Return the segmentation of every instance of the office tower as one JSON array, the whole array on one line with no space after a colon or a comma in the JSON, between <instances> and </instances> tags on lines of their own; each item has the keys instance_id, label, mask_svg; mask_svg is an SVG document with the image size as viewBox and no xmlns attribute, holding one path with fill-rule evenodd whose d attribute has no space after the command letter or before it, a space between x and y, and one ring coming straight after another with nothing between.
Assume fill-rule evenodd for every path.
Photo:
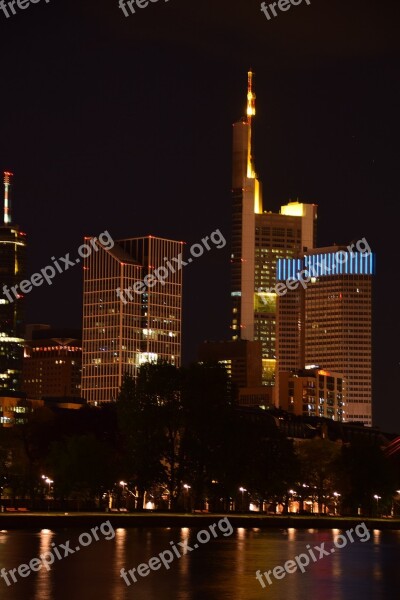
<instances>
[{"instance_id":1,"label":"office tower","mask_svg":"<svg viewBox=\"0 0 400 600\"><path fill-rule=\"evenodd\" d=\"M38 327L32 326L27 327L23 365L23 383L22 388L29 399L68 398L79 398L81 394L82 340L82 331L63 329L53 329L49 326L38 325Z\"/></svg>"},{"instance_id":2,"label":"office tower","mask_svg":"<svg viewBox=\"0 0 400 600\"><path fill-rule=\"evenodd\" d=\"M143 363L163 360L179 366L181 357L182 285L182 272L173 258L177 259L182 251L183 243L150 236L117 241L108 249L92 239L97 248L84 262L83 350L82 381L82 396L90 403L116 401L125 372L135 378L139 368Z\"/></svg>"},{"instance_id":3,"label":"office tower","mask_svg":"<svg viewBox=\"0 0 400 600\"><path fill-rule=\"evenodd\" d=\"M231 262L232 340L259 340L262 344L263 380L264 384L273 384L276 362L276 294L274 290L276 282L276 259L294 257L297 253L315 247L316 239L317 206L296 201L281 207L280 212L263 211L262 188L255 172L252 145L252 124L255 113L255 95L253 91L253 74L249 71L248 78L247 115L233 125L232 236Z\"/></svg>"},{"instance_id":4,"label":"office tower","mask_svg":"<svg viewBox=\"0 0 400 600\"><path fill-rule=\"evenodd\" d=\"M218 362L225 366L228 375L234 386L235 398L238 404L242 406L272 406L273 402L272 395L272 388L267 386L262 386L262 346L260 341L237 340L235 341L208 341L200 344L198 352L198 358L200 362Z\"/></svg>"},{"instance_id":5,"label":"office tower","mask_svg":"<svg viewBox=\"0 0 400 600\"><path fill-rule=\"evenodd\" d=\"M118 242L126 252L143 266L143 277L150 277L153 272L160 272L160 281L151 286L141 297L141 351L138 358L139 364L150 361L161 360L180 366L181 358L182 297L182 270L177 270L177 263L171 259L178 257L183 250L183 242L174 241L152 236L119 240ZM171 268L166 265L169 260Z\"/></svg>"},{"instance_id":6,"label":"office tower","mask_svg":"<svg viewBox=\"0 0 400 600\"><path fill-rule=\"evenodd\" d=\"M23 335L24 330L23 295L18 289L12 290L24 277L26 246L26 234L21 231L18 226L12 223L10 198L12 173L4 171L4 210L3 223L0 227L0 356L0 395L12 395L18 392L21 388L23 349L24 340Z\"/></svg>"},{"instance_id":7,"label":"office tower","mask_svg":"<svg viewBox=\"0 0 400 600\"><path fill-rule=\"evenodd\" d=\"M369 251L353 250L349 247L334 246L309 251L299 258L278 260L277 282L296 281L298 286L280 296L278 306L278 337L277 350L279 371L300 368L311 365L342 374L343 378L343 421L359 421L367 425L372 425L371 341L372 311L372 278L375 272L375 255ZM287 318L296 305L292 320Z\"/></svg>"},{"instance_id":8,"label":"office tower","mask_svg":"<svg viewBox=\"0 0 400 600\"><path fill-rule=\"evenodd\" d=\"M216 342L210 341L200 344L198 352L199 361L204 362L218 362L224 365L231 380L240 388L261 386L262 369L261 366L261 343L244 340L235 341L226 341Z\"/></svg>"}]
</instances>

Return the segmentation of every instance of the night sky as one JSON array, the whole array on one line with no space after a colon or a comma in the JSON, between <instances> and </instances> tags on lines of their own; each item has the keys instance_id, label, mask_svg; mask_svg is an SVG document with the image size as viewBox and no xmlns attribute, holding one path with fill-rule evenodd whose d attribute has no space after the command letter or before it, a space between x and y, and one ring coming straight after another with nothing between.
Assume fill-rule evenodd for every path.
<instances>
[{"instance_id":1,"label":"night sky","mask_svg":"<svg viewBox=\"0 0 400 600\"><path fill-rule=\"evenodd\" d=\"M245 113L247 69L254 68L258 110L254 125L256 168L264 188L264 209L275 211L290 199L319 204L318 242L320 246L366 238L377 255L378 267L374 291L374 422L386 430L400 432L399 376L400 370L397 263L399 237L398 146L399 135L398 0L312 0L310 7L304 2L268 21L261 11L259 0L160 0L126 18L115 0L43 0L7 19L0 10L0 42L2 58L0 168L14 171L13 218L29 236L28 276L51 263L51 256L75 255L84 235L97 235L107 229L114 238L152 234L194 243L218 228L230 240L231 124ZM184 361L196 359L197 343L205 339L223 339L229 336L229 244L222 250L213 249L184 270ZM77 265L55 279L53 285L36 288L27 296L27 322L49 323L58 327L81 327L82 271Z\"/></svg>"}]
</instances>

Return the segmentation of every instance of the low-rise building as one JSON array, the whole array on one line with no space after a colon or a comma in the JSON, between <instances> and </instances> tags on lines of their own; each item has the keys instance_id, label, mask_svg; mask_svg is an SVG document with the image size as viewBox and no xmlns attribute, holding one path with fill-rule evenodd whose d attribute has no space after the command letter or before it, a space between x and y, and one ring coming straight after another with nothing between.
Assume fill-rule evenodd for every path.
<instances>
[{"instance_id":1,"label":"low-rise building","mask_svg":"<svg viewBox=\"0 0 400 600\"><path fill-rule=\"evenodd\" d=\"M345 413L345 408L343 400L343 396L345 383L342 374L318 368L307 368L302 370L282 371L279 374L279 407L284 410L296 415L324 417L339 421L343 420Z\"/></svg>"}]
</instances>

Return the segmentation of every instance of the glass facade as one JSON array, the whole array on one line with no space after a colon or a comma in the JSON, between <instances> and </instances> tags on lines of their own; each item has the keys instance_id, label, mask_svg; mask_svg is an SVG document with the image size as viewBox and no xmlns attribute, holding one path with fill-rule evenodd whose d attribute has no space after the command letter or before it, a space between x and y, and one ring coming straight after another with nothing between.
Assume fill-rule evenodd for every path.
<instances>
[{"instance_id":1,"label":"glass facade","mask_svg":"<svg viewBox=\"0 0 400 600\"><path fill-rule=\"evenodd\" d=\"M117 241L112 249L108 250L101 246L84 261L84 290L82 360L82 396L90 403L116 401L125 372L135 378L141 364L161 359L179 366L181 357L182 270L170 271L164 282L149 279L148 287L143 282L158 268L167 264L165 259L171 261L173 257L177 258L182 251L182 243L149 236L145 238L137 238Z\"/></svg>"},{"instance_id":2,"label":"glass facade","mask_svg":"<svg viewBox=\"0 0 400 600\"><path fill-rule=\"evenodd\" d=\"M0 352L0 394L5 395L20 391L22 382L22 366L24 346L24 301L23 294L16 289L16 295L12 291L12 287L17 285L24 279L26 252L26 236L17 226L3 225L0 229Z\"/></svg>"}]
</instances>

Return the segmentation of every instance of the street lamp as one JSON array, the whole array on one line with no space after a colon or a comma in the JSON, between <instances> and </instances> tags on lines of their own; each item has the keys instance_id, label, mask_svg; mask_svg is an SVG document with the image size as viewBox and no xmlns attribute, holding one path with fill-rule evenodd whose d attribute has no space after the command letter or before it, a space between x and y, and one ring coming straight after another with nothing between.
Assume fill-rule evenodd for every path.
<instances>
[{"instance_id":1,"label":"street lamp","mask_svg":"<svg viewBox=\"0 0 400 600\"><path fill-rule=\"evenodd\" d=\"M124 498L125 494L125 486L127 486L127 483L123 481L120 481L120 486L122 486L123 490L122 495Z\"/></svg>"},{"instance_id":2,"label":"street lamp","mask_svg":"<svg viewBox=\"0 0 400 600\"><path fill-rule=\"evenodd\" d=\"M392 500L391 516L394 517L395 515L395 504L399 504L399 501L393 497ZM400 495L400 490L396 490L395 493L398 495Z\"/></svg>"},{"instance_id":3,"label":"street lamp","mask_svg":"<svg viewBox=\"0 0 400 600\"><path fill-rule=\"evenodd\" d=\"M242 510L244 510L244 492L247 492L247 489L243 487L241 487L240 486L239 491L241 491L242 495Z\"/></svg>"},{"instance_id":4,"label":"street lamp","mask_svg":"<svg viewBox=\"0 0 400 600\"><path fill-rule=\"evenodd\" d=\"M377 502L377 516L379 513L379 501L381 498L381 496L377 495L376 493L374 496L374 500L375 498Z\"/></svg>"},{"instance_id":5,"label":"street lamp","mask_svg":"<svg viewBox=\"0 0 400 600\"><path fill-rule=\"evenodd\" d=\"M48 477L49 476L43 475L42 474L42 478L47 485L48 483L49 488L48 489L48 511L50 511L50 504L51 486L51 485L55 482Z\"/></svg>"},{"instance_id":6,"label":"street lamp","mask_svg":"<svg viewBox=\"0 0 400 600\"><path fill-rule=\"evenodd\" d=\"M291 489L287 492L290 494L291 498L291 502L293 505L293 497L296 493L295 490ZM289 513L293 512L292 511L291 508L293 507L289 506L288 505Z\"/></svg>"},{"instance_id":7,"label":"street lamp","mask_svg":"<svg viewBox=\"0 0 400 600\"><path fill-rule=\"evenodd\" d=\"M185 507L184 507L186 511L188 508L188 503L189 489L191 489L191 486L187 484L183 484L183 488L184 488L186 492L184 496L184 501Z\"/></svg>"},{"instance_id":8,"label":"street lamp","mask_svg":"<svg viewBox=\"0 0 400 600\"><path fill-rule=\"evenodd\" d=\"M340 493L334 492L333 494L335 498L335 503L334 501L335 507L335 517L337 514L337 509L338 497L342 496L341 495Z\"/></svg>"}]
</instances>

